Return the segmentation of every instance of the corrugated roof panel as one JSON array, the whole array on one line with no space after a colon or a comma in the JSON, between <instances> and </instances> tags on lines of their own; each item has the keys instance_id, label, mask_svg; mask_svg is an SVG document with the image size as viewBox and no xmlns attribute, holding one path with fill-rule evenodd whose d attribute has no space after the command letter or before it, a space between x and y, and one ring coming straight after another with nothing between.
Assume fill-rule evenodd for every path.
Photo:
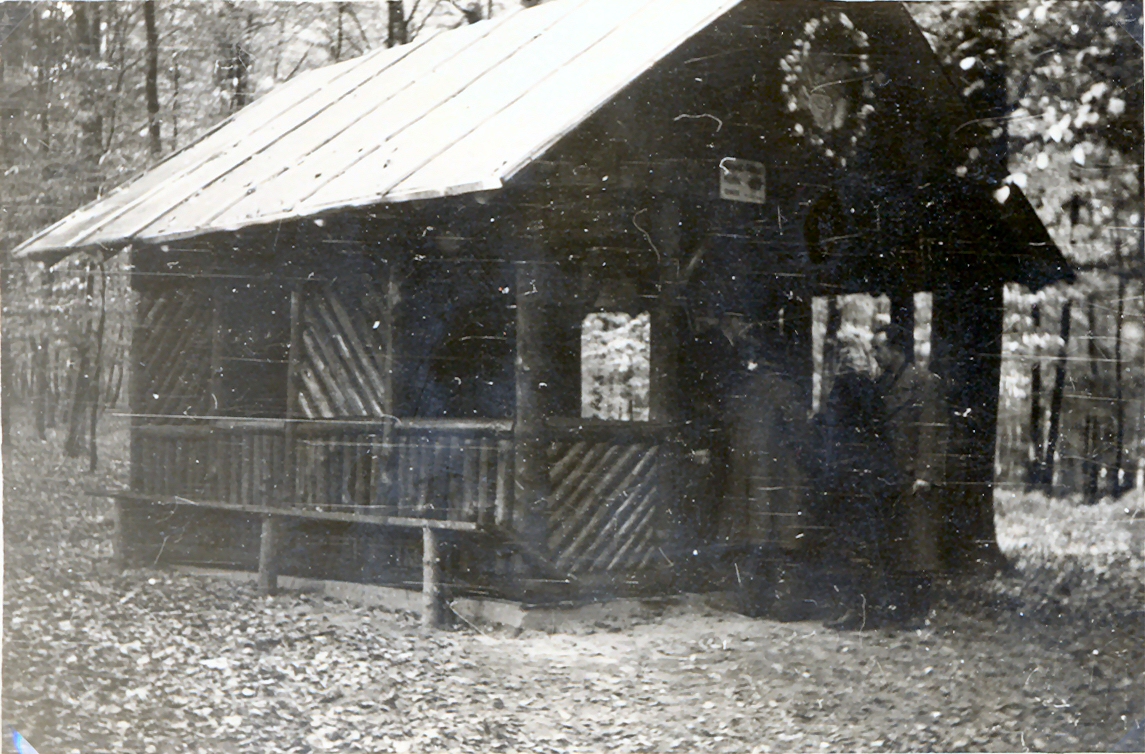
<instances>
[{"instance_id":1,"label":"corrugated roof panel","mask_svg":"<svg viewBox=\"0 0 1145 754\"><path fill-rule=\"evenodd\" d=\"M397 184L415 174L420 168L488 120L512 107L517 106L548 78L563 67L572 65L610 30L623 23L642 8L659 0L592 0L584 6L595 12L566 15L548 28L543 43L535 41L515 46L511 55L492 63L483 73L438 106L427 111L416 127L399 132L382 148L368 155L309 197L297 209L306 214L336 206L347 197L383 197ZM442 187L474 178L454 171ZM581 86L599 87L599 83L586 76ZM529 134L519 134L526 141Z\"/></svg>"},{"instance_id":2,"label":"corrugated roof panel","mask_svg":"<svg viewBox=\"0 0 1145 754\"><path fill-rule=\"evenodd\" d=\"M552 0L542 5L301 75L267 93L207 136L130 183L45 230L16 250L23 255L140 240L151 242L237 228L332 209L493 188L570 131L638 75L741 0Z\"/></svg>"},{"instance_id":3,"label":"corrugated roof panel","mask_svg":"<svg viewBox=\"0 0 1145 754\"><path fill-rule=\"evenodd\" d=\"M146 204L140 203L138 210L105 227L101 234L113 238L152 234L157 220L164 219L160 226L171 226L167 218L190 205L208 206L216 197L205 195L228 177L243 176L252 160L268 156L277 162L281 161L283 149L291 149L288 137L309 124L321 123L321 117L378 75L421 47L402 49L400 55L388 50L312 72L321 75L308 77L300 86L294 87L292 97L275 97L275 104L284 103L284 107L258 109L243 121L244 128L228 127L225 140L208 150L204 144L195 150L201 159L181 172L164 178L156 194L145 198ZM239 196L249 188L249 183L237 191Z\"/></svg>"},{"instance_id":4,"label":"corrugated roof panel","mask_svg":"<svg viewBox=\"0 0 1145 754\"><path fill-rule=\"evenodd\" d=\"M172 190L172 181L197 172L213 162L242 155L253 144L261 126L280 123L284 113L296 109L329 82L339 76L347 64L310 71L276 88L226 120L194 144L168 158L133 181L66 218L70 235L64 242L68 245L81 245L103 241L105 237L119 238L130 234L108 226L123 217L126 222L137 221L140 213L164 204L167 198L163 195Z\"/></svg>"},{"instance_id":5,"label":"corrugated roof panel","mask_svg":"<svg viewBox=\"0 0 1145 754\"><path fill-rule=\"evenodd\" d=\"M335 152L341 147L350 151L368 149L386 136L386 129L400 119L400 104L429 66L440 65L443 59L451 61L488 30L488 26L472 25L459 34L441 35L442 41L430 40L392 68L376 69L355 89L331 104L329 108L284 134L271 148L257 154L230 174L204 189L200 200L177 208L144 232L161 236L181 227L239 227L263 216L274 216L289 210L297 200L300 182L315 184L339 169ZM217 219L222 215L241 214L243 206L255 208L236 222Z\"/></svg>"},{"instance_id":6,"label":"corrugated roof panel","mask_svg":"<svg viewBox=\"0 0 1145 754\"><path fill-rule=\"evenodd\" d=\"M498 25L476 24L464 29L480 31L482 37L450 54L457 39L468 40L473 34L445 33L429 44L426 66L405 66L386 79L408 79L409 83L391 96L379 99L366 117L356 119L333 139L307 152L301 152L294 163L283 165L274 185L275 195L270 197L251 196L232 207L212 224L228 227L249 223L253 218L284 216L299 212L299 205L317 191L339 180L346 170L376 154L389 161L403 149L414 149L420 145L436 143L441 136L426 129L425 120L524 44L530 42L574 9L569 3L554 3L552 7L540 6L546 13L520 12ZM387 171L375 167L366 190L338 194L343 203L385 194L371 187L385 183Z\"/></svg>"},{"instance_id":7,"label":"corrugated roof panel","mask_svg":"<svg viewBox=\"0 0 1145 754\"><path fill-rule=\"evenodd\" d=\"M688 0L674 0L668 3L648 3L582 53L572 64L556 67L523 98L488 118L393 189L387 197L393 199L408 195L423 195L451 182L451 175L475 175L504 181L551 146L648 68L647 61L663 58L696 30L707 26L739 1L727 0L722 3L697 4ZM689 31L681 37L681 26ZM628 33L637 28L643 33Z\"/></svg>"}]
</instances>

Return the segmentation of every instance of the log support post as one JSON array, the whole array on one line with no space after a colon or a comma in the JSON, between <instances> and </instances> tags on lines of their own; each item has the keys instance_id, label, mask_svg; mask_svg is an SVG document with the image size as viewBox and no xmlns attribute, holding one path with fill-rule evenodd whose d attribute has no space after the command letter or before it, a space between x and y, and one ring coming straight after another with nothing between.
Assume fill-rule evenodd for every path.
<instances>
[{"instance_id":1,"label":"log support post","mask_svg":"<svg viewBox=\"0 0 1145 754\"><path fill-rule=\"evenodd\" d=\"M128 389L130 417L129 464L129 488L133 491L141 491L145 488L144 443L141 432L147 422L142 415L146 405L145 397L149 378L150 359L145 358L143 346L149 331L144 325L149 306L154 305L155 299L154 289L144 285L145 277L133 270L130 279L136 298L133 310L133 333L129 347L129 366ZM116 500L115 515L115 561L118 567L125 568L134 565L134 557L139 549L130 547L128 542L134 540L138 545L144 534L137 519L134 523L129 515L130 507ZM136 254L132 253L132 261L137 263Z\"/></svg>"},{"instance_id":2,"label":"log support post","mask_svg":"<svg viewBox=\"0 0 1145 754\"><path fill-rule=\"evenodd\" d=\"M891 309L890 314L891 325L895 328L892 332L892 337L896 338L896 344L902 349L908 363L914 361L915 351L915 345L913 336L915 325L914 294L911 290L893 292L890 298Z\"/></svg>"},{"instance_id":3,"label":"log support post","mask_svg":"<svg viewBox=\"0 0 1145 754\"><path fill-rule=\"evenodd\" d=\"M992 570L1004 565L1005 560L997 544L994 522L993 493L997 417L1003 326L1003 299L1001 283L977 282L945 288L934 296L932 369L946 381L950 424L947 466L947 481L943 515L942 546L946 567L956 570Z\"/></svg>"},{"instance_id":4,"label":"log support post","mask_svg":"<svg viewBox=\"0 0 1145 754\"><path fill-rule=\"evenodd\" d=\"M676 331L677 293L679 282L681 215L679 204L675 197L662 196L656 198L653 231L660 263L659 278L659 291L655 309L651 314L650 373L650 419L655 422L672 422L677 416L677 347L678 335Z\"/></svg>"},{"instance_id":5,"label":"log support post","mask_svg":"<svg viewBox=\"0 0 1145 754\"><path fill-rule=\"evenodd\" d=\"M429 629L440 627L443 621L443 608L440 561L438 534L433 528L426 526L422 528L423 544L422 569L423 573L421 622L423 627Z\"/></svg>"},{"instance_id":6,"label":"log support post","mask_svg":"<svg viewBox=\"0 0 1145 754\"><path fill-rule=\"evenodd\" d=\"M677 197L667 194L653 196L652 233L659 262L657 299L651 314L650 342L649 419L653 422L671 425L679 419L678 351L679 291L681 284L681 235L682 215ZM679 468L680 438L674 433L662 436L656 470L658 491L656 525L662 536L670 536L679 543L683 537L688 548L696 544L691 538L695 536L694 527L686 522L692 515L682 513L679 494L680 485L676 475Z\"/></svg>"},{"instance_id":7,"label":"log support post","mask_svg":"<svg viewBox=\"0 0 1145 754\"><path fill-rule=\"evenodd\" d=\"M514 427L515 455L514 488L513 492L515 529L525 540L543 542L547 532L547 502L549 494L549 481L545 442L544 422L549 404L546 393L551 367L546 331L550 271L545 261L530 259L516 262L516 357L515 362L516 408Z\"/></svg>"},{"instance_id":8,"label":"log support post","mask_svg":"<svg viewBox=\"0 0 1145 754\"><path fill-rule=\"evenodd\" d=\"M225 315L224 311L225 285L217 281L211 285L210 293L211 322L210 327L211 342L209 359L208 400L207 414L218 415L223 413L224 406L223 393L223 382L224 370L223 363L224 347L223 340Z\"/></svg>"},{"instance_id":9,"label":"log support post","mask_svg":"<svg viewBox=\"0 0 1145 754\"><path fill-rule=\"evenodd\" d=\"M293 502L296 475L294 445L294 428L293 421L297 414L297 373L301 350L301 309L303 301L303 292L296 287L290 294L290 338L287 368L284 433L282 449L283 456L278 478L272 480L271 500L275 506L282 507ZM274 594L278 587L278 552L286 519L267 513L262 516L259 557L259 592L266 595ZM275 464L268 459L273 469Z\"/></svg>"},{"instance_id":10,"label":"log support post","mask_svg":"<svg viewBox=\"0 0 1145 754\"><path fill-rule=\"evenodd\" d=\"M302 347L302 325L301 321L304 292L295 286L290 295L290 336L288 356L286 387L286 419L284 427L283 458L281 488L277 497L280 504L288 504L294 502L296 484L295 423L298 413L298 376Z\"/></svg>"}]
</instances>

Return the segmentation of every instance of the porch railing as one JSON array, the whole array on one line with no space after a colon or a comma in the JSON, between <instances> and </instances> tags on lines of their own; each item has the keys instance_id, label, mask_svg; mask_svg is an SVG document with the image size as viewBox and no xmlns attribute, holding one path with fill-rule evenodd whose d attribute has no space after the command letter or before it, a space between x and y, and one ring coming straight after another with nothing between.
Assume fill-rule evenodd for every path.
<instances>
[{"instance_id":1,"label":"porch railing","mask_svg":"<svg viewBox=\"0 0 1145 754\"><path fill-rule=\"evenodd\" d=\"M327 421L294 423L289 432L284 420L219 419L180 425L140 425L135 430L136 449L132 483L133 492L164 497L174 496L241 506L371 513L511 526L511 422L496 420L439 420L413 419L382 422Z\"/></svg>"}]
</instances>

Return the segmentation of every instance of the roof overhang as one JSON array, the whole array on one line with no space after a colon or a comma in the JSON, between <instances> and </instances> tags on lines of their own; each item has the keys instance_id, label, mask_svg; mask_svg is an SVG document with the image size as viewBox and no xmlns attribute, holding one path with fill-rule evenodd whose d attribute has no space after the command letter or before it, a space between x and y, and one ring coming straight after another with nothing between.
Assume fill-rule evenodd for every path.
<instances>
[{"instance_id":1,"label":"roof overhang","mask_svg":"<svg viewBox=\"0 0 1145 754\"><path fill-rule=\"evenodd\" d=\"M494 190L598 110L630 82L742 0L552 0L541 5L302 74L268 92L196 142L116 190L40 232L14 250L22 258L120 247L129 243L152 244L318 215L329 211Z\"/></svg>"}]
</instances>

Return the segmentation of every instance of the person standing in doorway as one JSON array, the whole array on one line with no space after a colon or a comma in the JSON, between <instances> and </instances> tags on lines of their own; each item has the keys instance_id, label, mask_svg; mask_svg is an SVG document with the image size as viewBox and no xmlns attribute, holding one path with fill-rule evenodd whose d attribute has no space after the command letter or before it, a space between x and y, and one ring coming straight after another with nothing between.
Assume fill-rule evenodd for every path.
<instances>
[{"instance_id":1,"label":"person standing in doorway","mask_svg":"<svg viewBox=\"0 0 1145 754\"><path fill-rule=\"evenodd\" d=\"M887 576L889 617L896 622L912 622L929 613L929 596L932 576L940 566L939 535L941 524L939 497L945 478L945 460L948 420L941 379L924 366L907 357L906 339L913 336L894 324L876 331L873 343L875 359L880 371L878 382L885 414L884 429L896 463L888 508L890 541Z\"/></svg>"},{"instance_id":2,"label":"person standing in doorway","mask_svg":"<svg viewBox=\"0 0 1145 754\"><path fill-rule=\"evenodd\" d=\"M791 374L782 343L773 329L756 327L751 337L740 337L744 356L739 376L728 396L725 421L729 435L729 469L718 521L718 538L732 557L745 612L785 619L797 619L802 596L800 587L802 556L806 548L807 507L809 500L806 450L809 438L807 407Z\"/></svg>"},{"instance_id":3,"label":"person standing in doorway","mask_svg":"<svg viewBox=\"0 0 1145 754\"><path fill-rule=\"evenodd\" d=\"M822 472L819 477L823 508L816 516L825 526L826 535L819 545L824 555L831 598L835 603L835 617L824 622L827 627L840 630L860 630L880 624L888 590L890 514L887 508L896 479L895 467L885 425L886 411L875 375L875 365L869 341L856 338L841 345L840 366L821 416L822 446Z\"/></svg>"}]
</instances>

